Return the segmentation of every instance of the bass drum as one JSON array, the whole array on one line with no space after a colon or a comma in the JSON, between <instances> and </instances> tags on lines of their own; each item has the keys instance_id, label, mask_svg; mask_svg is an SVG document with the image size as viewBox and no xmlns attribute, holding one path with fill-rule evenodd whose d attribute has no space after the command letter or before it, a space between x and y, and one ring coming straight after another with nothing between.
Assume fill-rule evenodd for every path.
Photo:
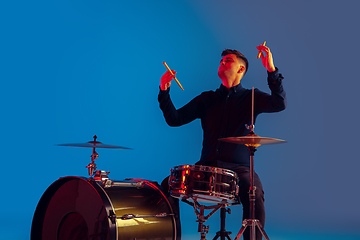
<instances>
[{"instance_id":1,"label":"bass drum","mask_svg":"<svg viewBox=\"0 0 360 240\"><path fill-rule=\"evenodd\" d=\"M136 240L146 239L171 240L180 240L180 223L179 218L174 216L173 206L160 189L157 183L144 180L112 181L111 180L99 181L77 177L64 177L54 182L44 193L39 202L34 215L32 224L31 235L31 240Z\"/></svg>"}]
</instances>

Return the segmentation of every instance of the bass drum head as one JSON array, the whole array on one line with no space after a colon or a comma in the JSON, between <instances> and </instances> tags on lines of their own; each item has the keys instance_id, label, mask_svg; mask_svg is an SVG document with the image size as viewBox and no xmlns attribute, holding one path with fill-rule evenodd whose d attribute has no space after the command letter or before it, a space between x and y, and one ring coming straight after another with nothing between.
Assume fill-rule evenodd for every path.
<instances>
[{"instance_id":1,"label":"bass drum head","mask_svg":"<svg viewBox=\"0 0 360 240\"><path fill-rule=\"evenodd\" d=\"M64 177L53 183L44 193L39 202L34 215L32 224L31 235L31 240L138 240L143 239L180 240L180 221L178 217L175 218L173 214L173 206L169 202L156 183L146 181L142 187L136 187L132 185L135 181L113 182L118 183L108 187L103 187L102 184L85 178L75 177ZM167 216L161 218L153 216L164 212ZM120 216L139 216L140 217L123 219Z\"/></svg>"}]
</instances>

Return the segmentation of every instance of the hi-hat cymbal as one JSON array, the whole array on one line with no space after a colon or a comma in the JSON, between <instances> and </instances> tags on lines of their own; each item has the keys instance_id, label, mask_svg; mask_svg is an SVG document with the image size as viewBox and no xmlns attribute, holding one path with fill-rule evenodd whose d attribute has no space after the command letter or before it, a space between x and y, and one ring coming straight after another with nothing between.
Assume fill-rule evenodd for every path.
<instances>
[{"instance_id":1,"label":"hi-hat cymbal","mask_svg":"<svg viewBox=\"0 0 360 240\"><path fill-rule=\"evenodd\" d=\"M249 135L239 137L235 137L221 138L218 140L220 141L238 144L242 144L248 146L258 147L262 145L267 145L274 144L285 143L288 141L278 139L265 137L261 137L257 135L253 134L249 134Z\"/></svg>"}]
</instances>

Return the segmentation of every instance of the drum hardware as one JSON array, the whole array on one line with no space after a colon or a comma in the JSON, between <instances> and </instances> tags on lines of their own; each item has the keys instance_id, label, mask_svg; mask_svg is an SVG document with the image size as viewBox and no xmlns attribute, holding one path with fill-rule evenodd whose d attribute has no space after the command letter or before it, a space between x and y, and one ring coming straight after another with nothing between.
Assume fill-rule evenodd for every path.
<instances>
[{"instance_id":1,"label":"drum hardware","mask_svg":"<svg viewBox=\"0 0 360 240\"><path fill-rule=\"evenodd\" d=\"M108 175L110 172L111 171L105 172L107 171L97 170L92 178L93 180L97 181L101 181L103 182L109 179Z\"/></svg>"},{"instance_id":2,"label":"drum hardware","mask_svg":"<svg viewBox=\"0 0 360 240\"><path fill-rule=\"evenodd\" d=\"M143 188L145 186L145 182L144 181L130 182L115 182L109 179L107 179L103 182L103 186L104 188L115 187L120 187L129 188L133 187L138 188L136 189Z\"/></svg>"},{"instance_id":3,"label":"drum hardware","mask_svg":"<svg viewBox=\"0 0 360 240\"><path fill-rule=\"evenodd\" d=\"M159 214L151 215L140 215L130 214L126 214L122 216L116 217L119 218L123 220L131 219L136 218L147 218L152 217L161 218L169 216L174 216L174 214L160 213Z\"/></svg>"},{"instance_id":4,"label":"drum hardware","mask_svg":"<svg viewBox=\"0 0 360 240\"><path fill-rule=\"evenodd\" d=\"M93 154L91 156L91 163L87 166L85 167L88 168L88 173L90 177L92 176L94 172L97 168L97 165L95 164L95 160L98 159L99 155L95 150L95 148L93 148Z\"/></svg>"},{"instance_id":5,"label":"drum hardware","mask_svg":"<svg viewBox=\"0 0 360 240\"><path fill-rule=\"evenodd\" d=\"M250 219L246 219L242 221L242 226L234 240L239 240L242 234L243 234L247 227L251 227L250 234L250 239L255 240L256 230L256 226L262 235L266 240L270 240L263 228L259 220L255 219L255 196L256 188L254 185L254 154L257 149L256 148L262 145L274 144L281 143L286 143L286 141L278 139L262 137L255 135L254 130L254 86L252 89L251 125L246 127L251 131L247 136L236 137L222 138L218 140L221 141L237 144L242 144L248 147L250 154L250 185L249 190L250 212Z\"/></svg>"},{"instance_id":6,"label":"drum hardware","mask_svg":"<svg viewBox=\"0 0 360 240\"><path fill-rule=\"evenodd\" d=\"M86 143L77 143L63 144L59 144L56 146L61 146L80 147L88 147L93 148L91 158L91 163L90 163L85 167L88 168L88 173L91 178L97 168L97 165L95 164L95 160L99 158L99 154L94 150L97 148L101 148L120 149L131 149L129 148L106 144L101 143L103 142L96 141L97 137L95 134L93 137L94 140Z\"/></svg>"},{"instance_id":7,"label":"drum hardware","mask_svg":"<svg viewBox=\"0 0 360 240\"><path fill-rule=\"evenodd\" d=\"M197 216L198 228L198 232L201 233L201 240L206 240L206 235L209 231L209 225L206 226L204 223L219 209L223 210L223 209L232 204L227 203L227 201L223 199L223 202L216 205L212 205L208 206L199 204L197 200L196 199L192 199L192 203L186 199L182 199L182 201L190 205L194 208L196 216ZM205 210L210 210L213 209L209 214L205 216L204 213Z\"/></svg>"},{"instance_id":8,"label":"drum hardware","mask_svg":"<svg viewBox=\"0 0 360 240\"><path fill-rule=\"evenodd\" d=\"M221 207L220 212L220 216L221 222L220 227L220 231L217 232L215 237L212 239L214 240L218 239L220 237L221 240L225 240L225 236L228 240L231 240L230 235L233 233L225 230L225 223L226 213L231 214L231 210L230 208L226 209L225 207Z\"/></svg>"},{"instance_id":9,"label":"drum hardware","mask_svg":"<svg viewBox=\"0 0 360 240\"><path fill-rule=\"evenodd\" d=\"M236 172L228 169L199 165L183 165L181 166L177 166L171 169L171 174L169 178L169 191L172 197L178 198L190 205L194 208L198 224L199 222L198 230L201 234L201 239L204 240L210 228L204 224L210 216L212 216L217 210L222 209L230 205L239 203L238 192L238 178ZM207 206L199 204L199 202L209 203L214 205ZM205 210L212 210L208 215L204 215Z\"/></svg>"},{"instance_id":10,"label":"drum hardware","mask_svg":"<svg viewBox=\"0 0 360 240\"><path fill-rule=\"evenodd\" d=\"M254 185L254 154L257 149L256 148L262 145L274 144L281 143L285 143L286 141L278 139L262 137L254 134L253 130L251 130L250 134L242 137L233 137L218 139L221 141L238 144L242 144L248 147L250 154L250 183L249 192L250 210L250 214L251 218L243 220L242 226L240 230L234 240L238 240L244 232L247 227L251 227L250 238L251 240L255 240L256 228L257 227L262 235L266 240L270 240L263 228L259 220L255 219L255 194L256 188Z\"/></svg>"},{"instance_id":11,"label":"drum hardware","mask_svg":"<svg viewBox=\"0 0 360 240\"><path fill-rule=\"evenodd\" d=\"M117 217L114 211L111 209L110 211L109 209L109 214L108 218L110 219L112 224L116 224L116 221Z\"/></svg>"}]
</instances>

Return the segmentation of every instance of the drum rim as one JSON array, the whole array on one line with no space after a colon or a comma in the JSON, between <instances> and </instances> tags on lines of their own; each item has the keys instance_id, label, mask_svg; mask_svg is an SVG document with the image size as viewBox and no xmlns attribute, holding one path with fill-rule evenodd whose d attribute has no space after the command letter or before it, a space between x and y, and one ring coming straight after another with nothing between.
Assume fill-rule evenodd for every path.
<instances>
[{"instance_id":1,"label":"drum rim","mask_svg":"<svg viewBox=\"0 0 360 240\"><path fill-rule=\"evenodd\" d=\"M99 186L96 183L85 177L73 176L67 176L65 177L61 177L50 185L45 191L41 197L39 201L35 210L32 222L30 239L42 239L43 226L45 214L51 200L52 196L56 193L59 188L67 182L74 180L80 180L85 182L95 189L99 196L103 201L106 212L109 217L109 207L113 210L112 205L106 193L105 198L103 194L105 191ZM117 227L115 222L115 224L108 220L109 228L109 237L111 240L115 236L117 236ZM98 192L98 188L102 189L102 192Z\"/></svg>"},{"instance_id":2,"label":"drum rim","mask_svg":"<svg viewBox=\"0 0 360 240\"><path fill-rule=\"evenodd\" d=\"M172 214L175 214L173 207L168 198L162 189L163 189L161 185L160 185L156 182L151 181L143 179L133 179L131 178L126 180L131 181L137 182L140 181L144 181L145 185L146 186L158 192L166 202L169 209ZM173 234L173 239L176 240L180 240L181 238L181 223L180 219L176 219L175 216L172 216L172 222L174 231ZM180 213L181 212L177 213L180 214ZM179 230L178 228L179 226Z\"/></svg>"},{"instance_id":3,"label":"drum rim","mask_svg":"<svg viewBox=\"0 0 360 240\"><path fill-rule=\"evenodd\" d=\"M188 169L198 171L204 171L217 173L234 176L235 177L237 178L238 177L236 172L232 170L224 168L208 166L204 165L179 165L172 168L172 171L180 170L184 170Z\"/></svg>"}]
</instances>

